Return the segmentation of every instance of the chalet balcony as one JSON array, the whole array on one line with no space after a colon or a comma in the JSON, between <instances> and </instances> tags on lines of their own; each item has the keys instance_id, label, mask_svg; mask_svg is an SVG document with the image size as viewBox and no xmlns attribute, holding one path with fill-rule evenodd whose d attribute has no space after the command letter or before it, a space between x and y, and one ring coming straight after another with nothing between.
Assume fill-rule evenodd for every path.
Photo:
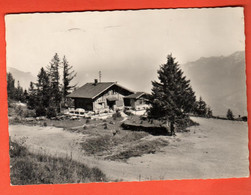
<instances>
[{"instance_id":1,"label":"chalet balcony","mask_svg":"<svg viewBox=\"0 0 251 195\"><path fill-rule=\"evenodd\" d=\"M113 95L102 96L99 100L98 98L97 102L99 103L104 102L108 100L113 101L119 100L119 94L115 94Z\"/></svg>"}]
</instances>

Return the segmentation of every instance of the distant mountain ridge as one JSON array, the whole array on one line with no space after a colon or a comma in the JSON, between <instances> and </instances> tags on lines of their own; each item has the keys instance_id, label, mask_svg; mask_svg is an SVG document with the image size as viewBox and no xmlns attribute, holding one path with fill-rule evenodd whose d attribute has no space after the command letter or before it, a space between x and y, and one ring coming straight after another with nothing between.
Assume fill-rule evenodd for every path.
<instances>
[{"instance_id":1,"label":"distant mountain ridge","mask_svg":"<svg viewBox=\"0 0 251 195\"><path fill-rule=\"evenodd\" d=\"M10 72L13 76L15 80L15 86L17 86L18 81L20 82L20 86L24 88L24 89L28 89L31 81L34 82L36 81L36 77L35 77L29 72L24 72L15 68L11 67L7 67L7 72Z\"/></svg>"},{"instance_id":2,"label":"distant mountain ridge","mask_svg":"<svg viewBox=\"0 0 251 195\"><path fill-rule=\"evenodd\" d=\"M191 80L191 84L197 96L201 96L205 100L207 104L211 106L215 115L226 115L227 109L231 109L236 116L241 115L247 115L246 85L245 62L245 51L238 51L228 56L208 57L207 58L203 57L195 61L191 62L181 65L182 70L184 70L184 74Z\"/></svg>"}]
</instances>

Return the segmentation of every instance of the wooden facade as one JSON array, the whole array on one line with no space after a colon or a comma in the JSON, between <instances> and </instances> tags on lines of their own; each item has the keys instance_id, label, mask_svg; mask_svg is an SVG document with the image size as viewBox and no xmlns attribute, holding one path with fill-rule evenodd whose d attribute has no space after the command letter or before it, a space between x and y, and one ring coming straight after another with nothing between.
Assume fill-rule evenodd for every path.
<instances>
[{"instance_id":1,"label":"wooden facade","mask_svg":"<svg viewBox=\"0 0 251 195\"><path fill-rule=\"evenodd\" d=\"M74 99L74 105L75 109L79 108L83 108L87 111L92 111L99 112L112 110L123 109L124 107L124 97L134 93L133 92L113 82L107 83L99 83L95 82L93 83L88 83L78 89L68 96L69 97L73 99Z\"/></svg>"},{"instance_id":2,"label":"wooden facade","mask_svg":"<svg viewBox=\"0 0 251 195\"><path fill-rule=\"evenodd\" d=\"M128 96L124 97L124 102L125 106L130 107L135 110L137 110L146 109L148 106L146 101L147 97L146 99L146 94L143 92L137 92Z\"/></svg>"},{"instance_id":3,"label":"wooden facade","mask_svg":"<svg viewBox=\"0 0 251 195\"><path fill-rule=\"evenodd\" d=\"M105 91L93 100L93 111L107 110L112 109L110 110L115 110L120 109L120 110L124 108L124 102L123 98L128 95L132 93L127 91L126 91L115 85L116 86L112 86L112 87Z\"/></svg>"}]
</instances>

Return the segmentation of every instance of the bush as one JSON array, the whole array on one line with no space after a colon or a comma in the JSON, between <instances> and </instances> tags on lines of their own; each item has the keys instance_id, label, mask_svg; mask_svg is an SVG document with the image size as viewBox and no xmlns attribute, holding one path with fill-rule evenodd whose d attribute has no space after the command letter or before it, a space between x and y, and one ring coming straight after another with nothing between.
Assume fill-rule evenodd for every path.
<instances>
[{"instance_id":1,"label":"bush","mask_svg":"<svg viewBox=\"0 0 251 195\"><path fill-rule=\"evenodd\" d=\"M15 116L13 122L20 123L22 121L20 117L19 116Z\"/></svg>"},{"instance_id":2,"label":"bush","mask_svg":"<svg viewBox=\"0 0 251 195\"><path fill-rule=\"evenodd\" d=\"M36 115L36 111L34 110L33 110L28 109L24 110L23 116L26 117L35 117Z\"/></svg>"},{"instance_id":3,"label":"bush","mask_svg":"<svg viewBox=\"0 0 251 195\"><path fill-rule=\"evenodd\" d=\"M227 114L228 115L226 115L228 120L234 120L234 116L232 110L230 109L228 109Z\"/></svg>"},{"instance_id":4,"label":"bush","mask_svg":"<svg viewBox=\"0 0 251 195\"><path fill-rule=\"evenodd\" d=\"M19 157L24 156L27 152L27 151L25 147L10 140L10 156L11 158L15 157Z\"/></svg>"},{"instance_id":5,"label":"bush","mask_svg":"<svg viewBox=\"0 0 251 195\"><path fill-rule=\"evenodd\" d=\"M38 106L35 108L36 116L46 116L46 109L42 106Z\"/></svg>"},{"instance_id":6,"label":"bush","mask_svg":"<svg viewBox=\"0 0 251 195\"><path fill-rule=\"evenodd\" d=\"M56 109L52 107L49 107L46 112L46 116L49 118L56 117L57 113L56 115Z\"/></svg>"},{"instance_id":7,"label":"bush","mask_svg":"<svg viewBox=\"0 0 251 195\"><path fill-rule=\"evenodd\" d=\"M125 111L125 114L129 116L133 116L134 114L130 111L126 110L128 111Z\"/></svg>"},{"instance_id":8,"label":"bush","mask_svg":"<svg viewBox=\"0 0 251 195\"><path fill-rule=\"evenodd\" d=\"M15 113L19 116L23 116L24 110L25 109L21 106L16 106L15 109Z\"/></svg>"},{"instance_id":9,"label":"bush","mask_svg":"<svg viewBox=\"0 0 251 195\"><path fill-rule=\"evenodd\" d=\"M14 102L15 104L15 101L9 98L8 99L8 107L11 108L15 107Z\"/></svg>"},{"instance_id":10,"label":"bush","mask_svg":"<svg viewBox=\"0 0 251 195\"><path fill-rule=\"evenodd\" d=\"M188 117L186 117L182 119L177 119L176 122L176 129L175 131L179 132L186 131L186 127L187 129L188 127L197 125L199 124L195 122Z\"/></svg>"},{"instance_id":11,"label":"bush","mask_svg":"<svg viewBox=\"0 0 251 195\"><path fill-rule=\"evenodd\" d=\"M121 117L121 114L119 110L115 110L117 111L112 115L112 117L115 121L116 119Z\"/></svg>"},{"instance_id":12,"label":"bush","mask_svg":"<svg viewBox=\"0 0 251 195\"><path fill-rule=\"evenodd\" d=\"M104 123L104 129L108 129L108 127L107 123Z\"/></svg>"}]
</instances>

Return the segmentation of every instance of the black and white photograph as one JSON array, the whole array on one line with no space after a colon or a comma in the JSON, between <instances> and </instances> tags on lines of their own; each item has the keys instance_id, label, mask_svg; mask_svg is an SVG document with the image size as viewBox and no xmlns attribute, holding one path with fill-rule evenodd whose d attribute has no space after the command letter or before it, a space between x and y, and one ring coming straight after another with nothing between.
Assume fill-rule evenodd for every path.
<instances>
[{"instance_id":1,"label":"black and white photograph","mask_svg":"<svg viewBox=\"0 0 251 195\"><path fill-rule=\"evenodd\" d=\"M237 178L249 177L249 164L245 50L244 7L212 8L159 9L39 13L6 14L5 18L6 32L6 49L9 137L10 173L11 185L61 184L74 183L112 182L201 179Z\"/></svg>"}]
</instances>

